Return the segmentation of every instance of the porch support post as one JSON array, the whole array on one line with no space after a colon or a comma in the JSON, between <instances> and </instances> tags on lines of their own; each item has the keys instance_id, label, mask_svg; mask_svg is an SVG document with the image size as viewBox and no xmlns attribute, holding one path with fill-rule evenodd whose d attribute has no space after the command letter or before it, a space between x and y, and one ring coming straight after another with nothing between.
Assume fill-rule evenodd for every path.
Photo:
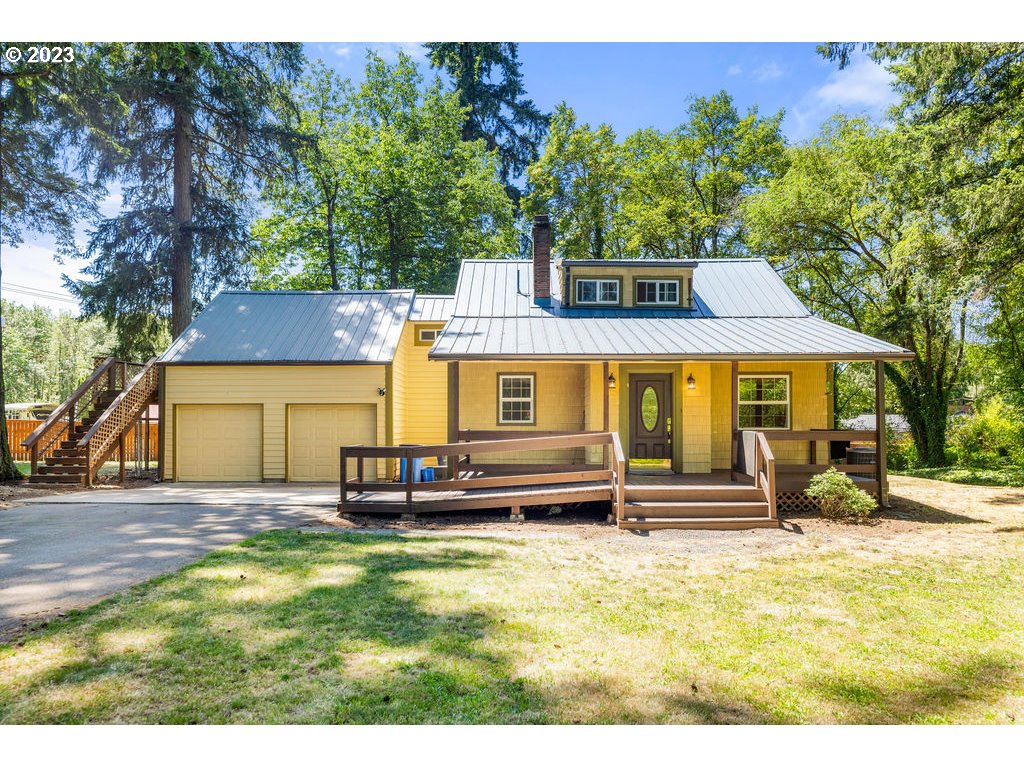
<instances>
[{"instance_id":1,"label":"porch support post","mask_svg":"<svg viewBox=\"0 0 1024 768\"><path fill-rule=\"evenodd\" d=\"M607 433L610 429L610 416L608 383L610 366L608 361L604 361L602 369L602 375L601 382L603 406L603 424L602 431ZM608 468L609 448L607 444L602 447L602 466Z\"/></svg>"},{"instance_id":2,"label":"porch support post","mask_svg":"<svg viewBox=\"0 0 1024 768\"><path fill-rule=\"evenodd\" d=\"M448 442L451 444L459 442L460 420L459 409L460 403L459 380L460 372L459 361L448 362ZM449 480L459 480L459 454L447 457Z\"/></svg>"},{"instance_id":3,"label":"porch support post","mask_svg":"<svg viewBox=\"0 0 1024 768\"><path fill-rule=\"evenodd\" d=\"M878 482L878 499L881 506L888 507L887 458L885 413L884 362L876 359L875 365L876 455L876 475Z\"/></svg>"},{"instance_id":4,"label":"porch support post","mask_svg":"<svg viewBox=\"0 0 1024 768\"><path fill-rule=\"evenodd\" d=\"M732 449L731 478L735 481L736 470L738 463L738 390L739 368L738 361L734 360L731 364L731 393Z\"/></svg>"}]
</instances>

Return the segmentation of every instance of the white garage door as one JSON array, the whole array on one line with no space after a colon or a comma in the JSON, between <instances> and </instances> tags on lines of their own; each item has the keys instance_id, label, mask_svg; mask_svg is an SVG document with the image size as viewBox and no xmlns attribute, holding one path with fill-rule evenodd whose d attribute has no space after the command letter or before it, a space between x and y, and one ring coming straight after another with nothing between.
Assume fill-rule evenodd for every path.
<instances>
[{"instance_id":1,"label":"white garage door","mask_svg":"<svg viewBox=\"0 0 1024 768\"><path fill-rule=\"evenodd\" d=\"M176 479L181 481L262 481L262 405L175 405L175 445Z\"/></svg>"},{"instance_id":2,"label":"white garage door","mask_svg":"<svg viewBox=\"0 0 1024 768\"><path fill-rule=\"evenodd\" d=\"M332 404L328 405L289 405L288 465L290 482L339 481L339 446L357 444L376 445L376 406L372 404ZM366 460L364 467L365 479L376 479L375 461ZM355 460L349 460L349 477L355 476Z\"/></svg>"}]
</instances>

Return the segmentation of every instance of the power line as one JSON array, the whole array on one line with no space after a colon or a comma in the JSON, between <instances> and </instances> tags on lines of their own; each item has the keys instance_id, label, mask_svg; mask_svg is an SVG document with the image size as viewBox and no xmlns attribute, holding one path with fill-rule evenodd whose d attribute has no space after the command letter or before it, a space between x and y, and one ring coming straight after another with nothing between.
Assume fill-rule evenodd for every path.
<instances>
[{"instance_id":1,"label":"power line","mask_svg":"<svg viewBox=\"0 0 1024 768\"><path fill-rule=\"evenodd\" d=\"M53 295L49 295L29 290L6 287L2 289L4 292L46 301L52 301L75 305L77 305L78 302L72 298Z\"/></svg>"},{"instance_id":2,"label":"power line","mask_svg":"<svg viewBox=\"0 0 1024 768\"><path fill-rule=\"evenodd\" d=\"M12 282L8 282L3 284L10 288L17 289L27 290L43 294L49 294L55 297L68 298L72 298L70 293L63 291L54 291L47 289L39 288L34 286L24 285Z\"/></svg>"}]
</instances>

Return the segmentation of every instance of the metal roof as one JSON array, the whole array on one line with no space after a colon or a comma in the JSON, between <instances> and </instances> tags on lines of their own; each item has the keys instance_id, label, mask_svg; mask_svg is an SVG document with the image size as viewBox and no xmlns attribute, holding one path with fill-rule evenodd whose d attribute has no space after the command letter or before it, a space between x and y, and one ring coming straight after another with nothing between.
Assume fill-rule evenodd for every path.
<instances>
[{"instance_id":1,"label":"metal roof","mask_svg":"<svg viewBox=\"0 0 1024 768\"><path fill-rule=\"evenodd\" d=\"M409 317L410 322L440 322L447 321L452 315L455 303L455 297L451 295L426 295L416 294Z\"/></svg>"},{"instance_id":2,"label":"metal roof","mask_svg":"<svg viewBox=\"0 0 1024 768\"><path fill-rule=\"evenodd\" d=\"M837 360L868 359L903 359L910 355L902 348L811 316L762 318L634 317L455 317L448 324L429 352L432 359L576 358L709 359L814 359Z\"/></svg>"},{"instance_id":3,"label":"metal roof","mask_svg":"<svg viewBox=\"0 0 1024 768\"><path fill-rule=\"evenodd\" d=\"M562 305L556 295L549 306L537 306L533 300L533 264L525 260L475 260L462 263L452 317L430 351L431 359L571 358L720 359L752 358L849 360L854 359L905 359L911 354L899 347L814 317L764 259L724 259L710 260L614 262L610 264L693 267L693 309L605 308L579 308ZM552 264L552 294L558 294L557 263ZM563 265L606 265L610 262L567 262Z\"/></svg>"},{"instance_id":4,"label":"metal roof","mask_svg":"<svg viewBox=\"0 0 1024 768\"><path fill-rule=\"evenodd\" d=\"M526 260L467 260L461 265L452 316L475 317L532 317L581 315L611 317L651 317L655 315L671 317L803 317L811 314L768 263L761 259L713 259L715 260L603 262L561 262L570 268L583 265L675 266L693 268L693 284L694 308L684 310L637 308L621 309L567 307L555 295L550 306L537 306L533 300L533 264ZM557 261L552 266L552 293L558 293Z\"/></svg>"},{"instance_id":5,"label":"metal roof","mask_svg":"<svg viewBox=\"0 0 1024 768\"><path fill-rule=\"evenodd\" d=\"M202 311L160 359L160 363L388 363L392 360L413 302L414 291L346 291L332 292L294 291L223 291Z\"/></svg>"}]
</instances>

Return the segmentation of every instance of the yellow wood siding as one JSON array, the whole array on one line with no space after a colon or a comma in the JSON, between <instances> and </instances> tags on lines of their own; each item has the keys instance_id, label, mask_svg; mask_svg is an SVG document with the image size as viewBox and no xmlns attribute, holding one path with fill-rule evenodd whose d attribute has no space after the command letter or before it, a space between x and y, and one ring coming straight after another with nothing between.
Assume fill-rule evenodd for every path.
<instances>
[{"instance_id":1,"label":"yellow wood siding","mask_svg":"<svg viewBox=\"0 0 1024 768\"><path fill-rule=\"evenodd\" d=\"M372 444L376 441L376 407L371 404L354 404L350 405L291 405L288 409L288 480L296 482L339 481L339 445ZM350 458L348 476L353 477L356 473L356 461ZM373 466L367 466L366 479L376 479L376 472Z\"/></svg>"},{"instance_id":2,"label":"yellow wood siding","mask_svg":"<svg viewBox=\"0 0 1024 768\"><path fill-rule=\"evenodd\" d=\"M175 411L179 464L176 479L182 481L259 481L262 476L261 456L262 440L262 409L260 405L180 405Z\"/></svg>"},{"instance_id":3,"label":"yellow wood siding","mask_svg":"<svg viewBox=\"0 0 1024 768\"><path fill-rule=\"evenodd\" d=\"M407 323L395 359L393 376L396 394L395 411L395 443L435 444L447 442L448 435L447 406L448 385L447 362L428 360L429 345L416 343L418 329L443 329L443 323ZM435 462L430 458L428 465Z\"/></svg>"},{"instance_id":4,"label":"yellow wood siding","mask_svg":"<svg viewBox=\"0 0 1024 768\"><path fill-rule=\"evenodd\" d=\"M174 366L166 367L163 399L165 411L169 416L165 423L165 459L162 472L165 479L173 479L175 458L174 413L179 405L198 404L258 404L263 406L263 438L262 479L282 481L286 478L286 414L288 404L342 404L361 403L374 406L376 413L376 444L386 445L385 424L385 398L378 394L378 388L385 386L385 365L329 365L307 366L283 365L258 365ZM377 471L384 474L382 462Z\"/></svg>"},{"instance_id":5,"label":"yellow wood siding","mask_svg":"<svg viewBox=\"0 0 1024 768\"><path fill-rule=\"evenodd\" d=\"M585 392L587 377L587 364L496 362L462 362L459 367L460 429L472 429L492 431L581 431L586 428L588 407ZM498 424L498 377L499 373L535 373L535 425ZM493 457L496 462L505 463L516 461L524 463L537 463L542 461L563 462L572 459L572 451L550 451L519 455L508 454Z\"/></svg>"},{"instance_id":6,"label":"yellow wood siding","mask_svg":"<svg viewBox=\"0 0 1024 768\"><path fill-rule=\"evenodd\" d=\"M676 396L682 398L682 424L673 429L673 439L682 439L682 471L686 473L703 473L710 472L712 467L712 428L711 405L712 382L709 363L683 363L681 373L677 379L680 385ZM692 375L696 384L692 390L688 387L687 378Z\"/></svg>"},{"instance_id":7,"label":"yellow wood siding","mask_svg":"<svg viewBox=\"0 0 1024 768\"><path fill-rule=\"evenodd\" d=\"M731 363L722 363L716 362L710 364L711 404L710 408L711 424L711 469L732 469L732 442L731 438L732 422L732 407L731 403L732 383Z\"/></svg>"}]
</instances>

